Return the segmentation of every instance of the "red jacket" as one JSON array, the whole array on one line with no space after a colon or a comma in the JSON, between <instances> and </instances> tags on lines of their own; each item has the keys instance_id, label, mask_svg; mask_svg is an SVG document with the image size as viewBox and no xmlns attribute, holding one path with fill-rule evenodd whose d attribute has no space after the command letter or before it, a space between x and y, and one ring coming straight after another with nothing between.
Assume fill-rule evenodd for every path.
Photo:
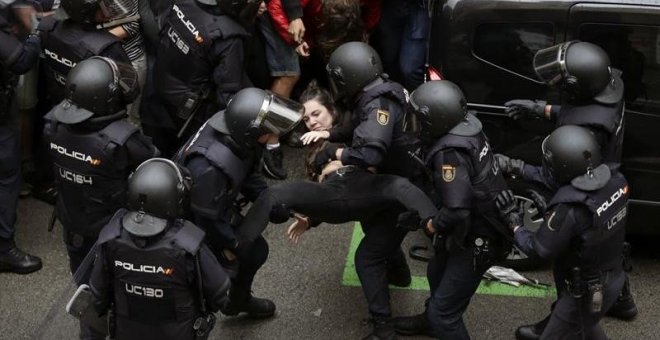
<instances>
[{"instance_id":1,"label":"red jacket","mask_svg":"<svg viewBox=\"0 0 660 340\"><path fill-rule=\"evenodd\" d=\"M315 32L319 25L319 19L321 12L322 0L300 0L303 11L303 22L305 26L305 39L308 43L313 42L314 38ZM274 28L286 43L293 46L297 46L297 44L287 32L289 21L288 17L284 10L281 0L270 0L267 4L269 14L272 19ZM381 0L360 0L362 11L362 18L368 32L372 31L378 23L380 19L380 12Z\"/></svg>"}]
</instances>

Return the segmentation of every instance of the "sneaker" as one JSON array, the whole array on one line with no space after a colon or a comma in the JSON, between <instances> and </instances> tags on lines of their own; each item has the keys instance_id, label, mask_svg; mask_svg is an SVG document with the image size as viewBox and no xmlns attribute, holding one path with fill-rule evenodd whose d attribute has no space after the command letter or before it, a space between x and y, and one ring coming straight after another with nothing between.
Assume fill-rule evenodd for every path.
<instances>
[{"instance_id":1,"label":"sneaker","mask_svg":"<svg viewBox=\"0 0 660 340\"><path fill-rule=\"evenodd\" d=\"M278 180L282 180L287 178L287 173L283 167L283 155L282 151L280 147L269 150L264 148L263 155L263 168L266 175L274 179Z\"/></svg>"},{"instance_id":2,"label":"sneaker","mask_svg":"<svg viewBox=\"0 0 660 340\"><path fill-rule=\"evenodd\" d=\"M40 200L52 205L55 205L56 201L57 193L57 189L54 183L49 184L37 187L33 187L31 193L33 197Z\"/></svg>"}]
</instances>

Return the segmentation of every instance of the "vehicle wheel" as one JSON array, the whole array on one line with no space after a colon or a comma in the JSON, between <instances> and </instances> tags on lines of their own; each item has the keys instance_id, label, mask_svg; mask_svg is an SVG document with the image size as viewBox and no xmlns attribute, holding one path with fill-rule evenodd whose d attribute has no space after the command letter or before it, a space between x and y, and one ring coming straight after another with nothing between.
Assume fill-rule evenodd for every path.
<instances>
[{"instance_id":1,"label":"vehicle wheel","mask_svg":"<svg viewBox=\"0 0 660 340\"><path fill-rule=\"evenodd\" d=\"M540 227L543 221L543 215L538 209L534 203L529 197L527 190L532 189L536 191L548 199L548 190L543 188L538 185L520 180L508 180L509 187L514 193L522 205L524 213L523 220L523 224L532 231L537 231ZM538 258L530 258L515 246L513 246L506 259L500 265L519 271L524 271L537 269L544 264L544 261Z\"/></svg>"}]
</instances>

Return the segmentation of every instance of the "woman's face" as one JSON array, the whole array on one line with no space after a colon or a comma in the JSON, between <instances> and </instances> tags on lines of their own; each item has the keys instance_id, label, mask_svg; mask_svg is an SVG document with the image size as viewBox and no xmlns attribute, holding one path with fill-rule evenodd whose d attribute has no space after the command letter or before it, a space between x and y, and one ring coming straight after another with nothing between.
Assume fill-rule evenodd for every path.
<instances>
[{"instance_id":1,"label":"woman's face","mask_svg":"<svg viewBox=\"0 0 660 340\"><path fill-rule=\"evenodd\" d=\"M328 130L332 127L333 119L332 115L328 109L328 108L321 104L315 99L304 102L303 104L305 111L303 120L308 130L313 131L321 131Z\"/></svg>"}]
</instances>

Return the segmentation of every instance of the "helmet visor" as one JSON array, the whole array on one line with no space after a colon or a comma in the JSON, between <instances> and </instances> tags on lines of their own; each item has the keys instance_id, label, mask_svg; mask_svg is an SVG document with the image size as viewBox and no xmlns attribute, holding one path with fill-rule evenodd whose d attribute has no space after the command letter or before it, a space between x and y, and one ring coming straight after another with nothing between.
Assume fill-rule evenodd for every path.
<instances>
[{"instance_id":1,"label":"helmet visor","mask_svg":"<svg viewBox=\"0 0 660 340\"><path fill-rule=\"evenodd\" d=\"M265 131L279 135L285 134L293 129L302 119L304 108L301 104L291 100L277 96L266 90L266 95L260 111L256 119L256 123Z\"/></svg>"},{"instance_id":2,"label":"helmet visor","mask_svg":"<svg viewBox=\"0 0 660 340\"><path fill-rule=\"evenodd\" d=\"M557 85L562 79L562 78L568 75L565 62L566 60L566 52L572 42L567 42L565 43L553 46L540 50L535 55L533 61L534 70L539 78L546 83L550 85Z\"/></svg>"},{"instance_id":3,"label":"helmet visor","mask_svg":"<svg viewBox=\"0 0 660 340\"><path fill-rule=\"evenodd\" d=\"M552 153L548 150L547 149L547 143L549 136L548 136L543 140L542 145L542 153L543 157L542 162L542 169L544 173L546 176L555 180L554 173L552 158Z\"/></svg>"},{"instance_id":4,"label":"helmet visor","mask_svg":"<svg viewBox=\"0 0 660 340\"><path fill-rule=\"evenodd\" d=\"M114 82L120 92L125 103L128 104L134 101L139 94L138 77L137 73L131 64L121 62L117 62L109 58L100 57L110 66L113 72Z\"/></svg>"},{"instance_id":5,"label":"helmet visor","mask_svg":"<svg viewBox=\"0 0 660 340\"><path fill-rule=\"evenodd\" d=\"M121 18L127 17L131 12L131 7L136 5L136 1L126 0L100 0L99 6L102 12L105 21L115 20Z\"/></svg>"},{"instance_id":6,"label":"helmet visor","mask_svg":"<svg viewBox=\"0 0 660 340\"><path fill-rule=\"evenodd\" d=\"M327 64L326 67L326 73L327 71L330 86L330 90L332 95L335 100L341 99L344 95L342 91L345 85L344 78L342 73L341 68Z\"/></svg>"}]
</instances>

